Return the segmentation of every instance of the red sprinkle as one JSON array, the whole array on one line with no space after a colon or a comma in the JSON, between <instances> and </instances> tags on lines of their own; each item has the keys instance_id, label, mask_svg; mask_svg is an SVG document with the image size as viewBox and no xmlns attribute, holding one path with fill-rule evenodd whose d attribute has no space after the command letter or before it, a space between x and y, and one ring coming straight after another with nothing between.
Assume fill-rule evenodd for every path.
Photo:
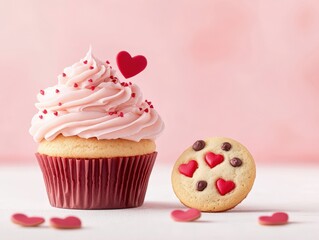
<instances>
[{"instance_id":1,"label":"red sprinkle","mask_svg":"<svg viewBox=\"0 0 319 240\"><path fill-rule=\"evenodd\" d=\"M63 75L61 76L66 77L66 74L64 73L61 74Z\"/></svg>"},{"instance_id":2,"label":"red sprinkle","mask_svg":"<svg viewBox=\"0 0 319 240\"><path fill-rule=\"evenodd\" d=\"M58 116L58 112L54 112L54 115L57 116Z\"/></svg>"},{"instance_id":3,"label":"red sprinkle","mask_svg":"<svg viewBox=\"0 0 319 240\"><path fill-rule=\"evenodd\" d=\"M144 109L140 108L138 109L141 111Z\"/></svg>"},{"instance_id":4,"label":"red sprinkle","mask_svg":"<svg viewBox=\"0 0 319 240\"><path fill-rule=\"evenodd\" d=\"M132 85L132 82L129 82L129 85Z\"/></svg>"},{"instance_id":5,"label":"red sprinkle","mask_svg":"<svg viewBox=\"0 0 319 240\"><path fill-rule=\"evenodd\" d=\"M58 93L61 91L58 89L56 89L55 92Z\"/></svg>"},{"instance_id":6,"label":"red sprinkle","mask_svg":"<svg viewBox=\"0 0 319 240\"><path fill-rule=\"evenodd\" d=\"M86 60L82 62L85 64L87 64L88 61Z\"/></svg>"},{"instance_id":7,"label":"red sprinkle","mask_svg":"<svg viewBox=\"0 0 319 240\"><path fill-rule=\"evenodd\" d=\"M114 75L113 77L111 74L110 79L114 79Z\"/></svg>"},{"instance_id":8,"label":"red sprinkle","mask_svg":"<svg viewBox=\"0 0 319 240\"><path fill-rule=\"evenodd\" d=\"M150 108L154 108L153 105L150 105Z\"/></svg>"},{"instance_id":9,"label":"red sprinkle","mask_svg":"<svg viewBox=\"0 0 319 240\"><path fill-rule=\"evenodd\" d=\"M145 109L144 112L148 113L149 111L149 109Z\"/></svg>"},{"instance_id":10,"label":"red sprinkle","mask_svg":"<svg viewBox=\"0 0 319 240\"><path fill-rule=\"evenodd\" d=\"M77 88L78 86L78 84L76 83L74 83L74 87Z\"/></svg>"},{"instance_id":11,"label":"red sprinkle","mask_svg":"<svg viewBox=\"0 0 319 240\"><path fill-rule=\"evenodd\" d=\"M106 64L110 64L110 63L107 59Z\"/></svg>"},{"instance_id":12,"label":"red sprinkle","mask_svg":"<svg viewBox=\"0 0 319 240\"><path fill-rule=\"evenodd\" d=\"M114 80L111 81L115 84L116 82L115 78Z\"/></svg>"},{"instance_id":13,"label":"red sprinkle","mask_svg":"<svg viewBox=\"0 0 319 240\"><path fill-rule=\"evenodd\" d=\"M90 79L87 81L92 83L93 81L94 80Z\"/></svg>"},{"instance_id":14,"label":"red sprinkle","mask_svg":"<svg viewBox=\"0 0 319 240\"><path fill-rule=\"evenodd\" d=\"M132 98L135 98L136 94L134 93L131 94Z\"/></svg>"},{"instance_id":15,"label":"red sprinkle","mask_svg":"<svg viewBox=\"0 0 319 240\"><path fill-rule=\"evenodd\" d=\"M60 106L62 106L62 103L60 102L57 104Z\"/></svg>"},{"instance_id":16,"label":"red sprinkle","mask_svg":"<svg viewBox=\"0 0 319 240\"><path fill-rule=\"evenodd\" d=\"M95 68L92 66L90 66L89 69L91 69L91 70Z\"/></svg>"},{"instance_id":17,"label":"red sprinkle","mask_svg":"<svg viewBox=\"0 0 319 240\"><path fill-rule=\"evenodd\" d=\"M96 87L95 86L91 86L91 90L94 91Z\"/></svg>"},{"instance_id":18,"label":"red sprinkle","mask_svg":"<svg viewBox=\"0 0 319 240\"><path fill-rule=\"evenodd\" d=\"M121 113L117 116L121 117L125 117L124 116L123 112L119 112Z\"/></svg>"},{"instance_id":19,"label":"red sprinkle","mask_svg":"<svg viewBox=\"0 0 319 240\"><path fill-rule=\"evenodd\" d=\"M47 110L45 108L43 111L44 114L47 114Z\"/></svg>"},{"instance_id":20,"label":"red sprinkle","mask_svg":"<svg viewBox=\"0 0 319 240\"><path fill-rule=\"evenodd\" d=\"M41 115L38 116L40 117L38 118L43 119L43 116Z\"/></svg>"},{"instance_id":21,"label":"red sprinkle","mask_svg":"<svg viewBox=\"0 0 319 240\"><path fill-rule=\"evenodd\" d=\"M109 116L110 115L116 114L115 115L119 112L115 111L113 112L109 112Z\"/></svg>"},{"instance_id":22,"label":"red sprinkle","mask_svg":"<svg viewBox=\"0 0 319 240\"><path fill-rule=\"evenodd\" d=\"M40 90L40 94L44 95L45 94L44 90Z\"/></svg>"}]
</instances>

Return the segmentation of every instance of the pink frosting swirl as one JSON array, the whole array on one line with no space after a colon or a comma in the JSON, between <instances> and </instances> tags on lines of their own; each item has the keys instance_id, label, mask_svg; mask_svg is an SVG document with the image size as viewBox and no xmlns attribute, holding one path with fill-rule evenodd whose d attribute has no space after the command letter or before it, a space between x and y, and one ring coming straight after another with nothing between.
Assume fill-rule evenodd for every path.
<instances>
[{"instance_id":1,"label":"pink frosting swirl","mask_svg":"<svg viewBox=\"0 0 319 240\"><path fill-rule=\"evenodd\" d=\"M82 138L113 139L121 138L136 141L143 139L150 139L154 140L162 131L164 127L163 122L151 103L143 100L142 94L138 86L134 84L119 81L115 75L115 72L109 64L100 61L93 56L90 49L86 56L78 62L69 67L65 68L63 73L58 76L58 84L40 91L37 97L38 101L35 105L39 111L32 119L30 133L36 142L40 142L43 139L50 141L60 134L67 136L78 136Z\"/></svg>"}]
</instances>

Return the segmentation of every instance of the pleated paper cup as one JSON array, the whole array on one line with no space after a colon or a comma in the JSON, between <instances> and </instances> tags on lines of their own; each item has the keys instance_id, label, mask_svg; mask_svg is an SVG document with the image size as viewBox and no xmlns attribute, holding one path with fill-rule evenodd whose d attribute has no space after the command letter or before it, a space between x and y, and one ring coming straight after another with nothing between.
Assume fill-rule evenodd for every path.
<instances>
[{"instance_id":1,"label":"pleated paper cup","mask_svg":"<svg viewBox=\"0 0 319 240\"><path fill-rule=\"evenodd\" d=\"M153 153L144 155L125 157L90 159L53 157L42 154L36 153L37 159L43 174L45 184L50 204L55 207L73 209L116 209L137 207L143 205L149 178L158 152Z\"/></svg>"}]
</instances>

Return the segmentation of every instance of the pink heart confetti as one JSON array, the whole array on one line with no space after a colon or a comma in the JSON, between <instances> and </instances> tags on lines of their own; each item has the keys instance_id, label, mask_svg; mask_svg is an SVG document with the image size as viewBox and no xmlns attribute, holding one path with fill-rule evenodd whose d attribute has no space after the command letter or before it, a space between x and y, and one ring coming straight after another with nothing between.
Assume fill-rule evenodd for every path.
<instances>
[{"instance_id":1,"label":"pink heart confetti","mask_svg":"<svg viewBox=\"0 0 319 240\"><path fill-rule=\"evenodd\" d=\"M11 216L11 221L16 224L20 225L24 227L35 227L40 225L45 222L45 219L41 217L28 217L27 215L20 213L16 213Z\"/></svg>"},{"instance_id":2,"label":"pink heart confetti","mask_svg":"<svg viewBox=\"0 0 319 240\"><path fill-rule=\"evenodd\" d=\"M196 209L192 208L185 211L181 210L175 210L171 212L171 216L173 220L180 222L187 222L194 221L201 217L201 211L200 211Z\"/></svg>"},{"instance_id":3,"label":"pink heart confetti","mask_svg":"<svg viewBox=\"0 0 319 240\"><path fill-rule=\"evenodd\" d=\"M288 223L288 218L289 218L287 213L283 212L277 212L270 216L260 216L259 219L259 223L263 225L283 225Z\"/></svg>"},{"instance_id":4,"label":"pink heart confetti","mask_svg":"<svg viewBox=\"0 0 319 240\"><path fill-rule=\"evenodd\" d=\"M82 224L80 219L74 216L68 216L70 217L62 218L56 218L58 217L52 218L50 219L50 223L52 227L60 229L76 229L81 228Z\"/></svg>"}]
</instances>

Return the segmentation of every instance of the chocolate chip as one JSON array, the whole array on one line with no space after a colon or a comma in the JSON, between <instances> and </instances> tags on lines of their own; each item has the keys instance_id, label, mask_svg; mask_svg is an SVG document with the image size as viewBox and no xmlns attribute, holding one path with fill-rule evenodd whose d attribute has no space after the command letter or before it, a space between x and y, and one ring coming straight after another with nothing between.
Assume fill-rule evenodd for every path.
<instances>
[{"instance_id":1,"label":"chocolate chip","mask_svg":"<svg viewBox=\"0 0 319 240\"><path fill-rule=\"evenodd\" d=\"M197 191L203 191L207 186L207 182L205 181L198 181L197 184Z\"/></svg>"},{"instance_id":2,"label":"chocolate chip","mask_svg":"<svg viewBox=\"0 0 319 240\"><path fill-rule=\"evenodd\" d=\"M194 149L192 150L198 151L202 150L205 146L206 145L205 141L201 140L199 140L195 142L192 147Z\"/></svg>"},{"instance_id":3,"label":"chocolate chip","mask_svg":"<svg viewBox=\"0 0 319 240\"><path fill-rule=\"evenodd\" d=\"M236 157L234 159L233 157L230 161L230 164L234 167L238 167L242 165L242 160Z\"/></svg>"},{"instance_id":4,"label":"chocolate chip","mask_svg":"<svg viewBox=\"0 0 319 240\"><path fill-rule=\"evenodd\" d=\"M228 142L224 142L221 147L221 149L225 151L229 151L232 147L232 145Z\"/></svg>"}]
</instances>

